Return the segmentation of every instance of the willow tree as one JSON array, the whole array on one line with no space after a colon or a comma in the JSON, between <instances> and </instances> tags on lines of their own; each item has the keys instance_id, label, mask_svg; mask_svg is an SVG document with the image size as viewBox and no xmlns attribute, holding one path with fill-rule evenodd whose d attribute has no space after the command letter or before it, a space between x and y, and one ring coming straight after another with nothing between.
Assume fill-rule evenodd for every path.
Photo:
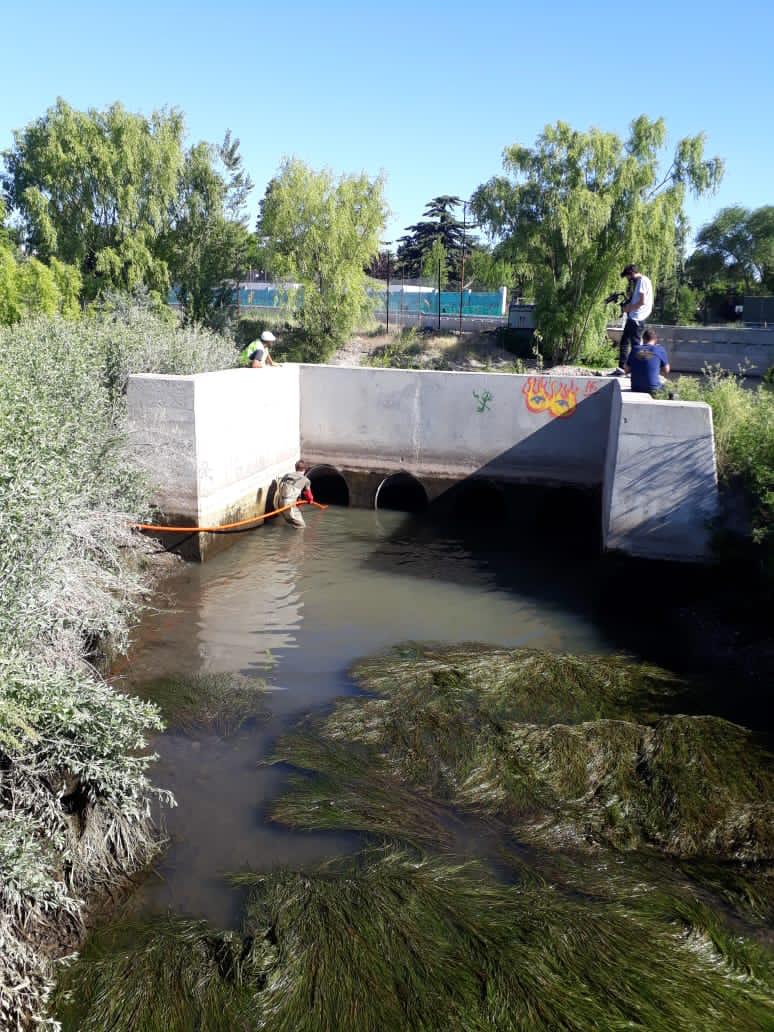
<instances>
[{"instance_id":1,"label":"willow tree","mask_svg":"<svg viewBox=\"0 0 774 1032\"><path fill-rule=\"evenodd\" d=\"M180 112L156 112L149 118L128 112L118 102L103 110L77 111L60 98L42 117L14 134L14 146L4 154L6 169L4 186L11 208L22 220L26 247L46 263L53 257L74 265L83 276L85 296L94 297L102 287L132 288L142 283L151 289L164 290L168 285L167 265L156 253L156 240L168 221L168 213L175 196L184 158L182 143L184 124Z\"/></svg>"},{"instance_id":2,"label":"willow tree","mask_svg":"<svg viewBox=\"0 0 774 1032\"><path fill-rule=\"evenodd\" d=\"M273 274L300 283L304 290L299 322L307 338L308 357L323 358L372 310L372 303L366 291L367 279L365 269L377 254L387 212L383 194L384 184L382 177L371 180L364 174L335 176L330 170L315 171L298 159L289 159L283 163L278 174L270 181L261 204L258 231L265 244Z\"/></svg>"},{"instance_id":3,"label":"willow tree","mask_svg":"<svg viewBox=\"0 0 774 1032\"><path fill-rule=\"evenodd\" d=\"M637 262L657 283L673 268L675 257L675 236L687 189L698 195L715 189L722 176L723 164L720 158L704 159L704 134L680 140L667 163L663 158L666 135L665 122L641 116L632 122L627 140L595 128L582 133L561 122L546 127L532 149L515 144L504 151L505 173L478 187L471 205L478 222L496 243L498 256L530 268L536 303L536 322L547 355L554 360L576 360L586 343L601 338L606 321L605 294L621 286L620 269L626 261Z\"/></svg>"},{"instance_id":4,"label":"willow tree","mask_svg":"<svg viewBox=\"0 0 774 1032\"><path fill-rule=\"evenodd\" d=\"M691 258L691 271L696 273L699 280L713 279L743 286L746 292L761 286L764 290L774 288L774 206L769 205L752 210L739 206L732 206L721 209L715 217L701 228L696 237L696 249Z\"/></svg>"},{"instance_id":5,"label":"willow tree","mask_svg":"<svg viewBox=\"0 0 774 1032\"><path fill-rule=\"evenodd\" d=\"M228 130L222 145L214 146L205 142L196 143L187 153L178 183L175 201L171 207L169 228L162 238L160 252L167 261L171 278L177 292L177 297L187 322L211 322L216 308L231 301L234 288L249 267L257 263L254 235L248 229L245 205L253 184L243 167L238 141Z\"/></svg>"}]
</instances>

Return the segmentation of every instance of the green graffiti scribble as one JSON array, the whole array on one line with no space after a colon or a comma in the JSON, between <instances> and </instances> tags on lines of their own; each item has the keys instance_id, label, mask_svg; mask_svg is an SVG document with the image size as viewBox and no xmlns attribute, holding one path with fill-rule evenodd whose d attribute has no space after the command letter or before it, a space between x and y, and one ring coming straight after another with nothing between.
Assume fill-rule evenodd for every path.
<instances>
[{"instance_id":1,"label":"green graffiti scribble","mask_svg":"<svg viewBox=\"0 0 774 1032\"><path fill-rule=\"evenodd\" d=\"M489 403L493 400L493 396L488 389L479 394L476 390L472 392L474 397L478 403L477 412L480 413L491 409Z\"/></svg>"}]
</instances>

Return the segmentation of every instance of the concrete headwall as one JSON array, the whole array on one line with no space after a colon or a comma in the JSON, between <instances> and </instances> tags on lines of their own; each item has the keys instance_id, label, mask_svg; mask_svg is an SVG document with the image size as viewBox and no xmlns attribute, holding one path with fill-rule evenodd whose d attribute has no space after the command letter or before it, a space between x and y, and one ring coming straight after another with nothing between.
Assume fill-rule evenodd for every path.
<instances>
[{"instance_id":1,"label":"concrete headwall","mask_svg":"<svg viewBox=\"0 0 774 1032\"><path fill-rule=\"evenodd\" d=\"M154 500L168 522L176 525L215 526L263 514L271 481L291 469L299 456L299 367L289 365L261 370L235 369L189 376L139 375L130 377L127 397L133 455L155 484ZM226 543L227 539L200 534L186 548L196 556Z\"/></svg>"},{"instance_id":2,"label":"concrete headwall","mask_svg":"<svg viewBox=\"0 0 774 1032\"><path fill-rule=\"evenodd\" d=\"M673 372L698 373L707 365L718 366L726 372L738 373L741 367L748 375L760 377L774 364L774 330L730 327L687 327L647 323L648 327L655 330L661 343L665 346ZM618 343L622 331L620 327L608 327L608 336Z\"/></svg>"},{"instance_id":3,"label":"concrete headwall","mask_svg":"<svg viewBox=\"0 0 774 1032\"><path fill-rule=\"evenodd\" d=\"M594 485L602 482L614 382L592 377L550 377L489 373L441 372L388 369L305 366L301 367L301 451L307 463L327 463L352 470L406 470L422 476L461 477L477 473L513 481Z\"/></svg>"},{"instance_id":4,"label":"concrete headwall","mask_svg":"<svg viewBox=\"0 0 774 1032\"><path fill-rule=\"evenodd\" d=\"M717 495L711 411L704 403L664 402L622 391L618 379L287 365L263 370L240 369L185 377L150 375L131 377L127 395L134 456L156 484L155 500L167 523L214 527L265 513L270 484L291 468L300 454L309 465L325 464L367 479L402 470L424 480L432 499L464 478L479 476L506 482L603 487L603 547L649 557L699 559L708 553L708 521L715 512ZM197 558L234 538L196 533L186 549Z\"/></svg>"},{"instance_id":5,"label":"concrete headwall","mask_svg":"<svg viewBox=\"0 0 774 1032\"><path fill-rule=\"evenodd\" d=\"M711 409L703 403L656 401L648 395L616 392L613 399L603 494L603 547L641 557L688 560L706 559L709 554L709 522L717 513L717 482Z\"/></svg>"}]
</instances>

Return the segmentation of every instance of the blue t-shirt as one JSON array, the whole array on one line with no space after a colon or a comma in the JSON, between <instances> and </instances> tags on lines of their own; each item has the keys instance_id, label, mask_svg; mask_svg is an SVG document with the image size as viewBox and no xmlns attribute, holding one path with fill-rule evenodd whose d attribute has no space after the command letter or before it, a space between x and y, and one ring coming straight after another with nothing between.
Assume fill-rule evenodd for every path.
<instances>
[{"instance_id":1,"label":"blue t-shirt","mask_svg":"<svg viewBox=\"0 0 774 1032\"><path fill-rule=\"evenodd\" d=\"M645 343L633 345L627 361L630 370L632 390L642 392L656 390L661 386L659 375L661 367L668 364L668 357L664 348L657 344Z\"/></svg>"}]
</instances>

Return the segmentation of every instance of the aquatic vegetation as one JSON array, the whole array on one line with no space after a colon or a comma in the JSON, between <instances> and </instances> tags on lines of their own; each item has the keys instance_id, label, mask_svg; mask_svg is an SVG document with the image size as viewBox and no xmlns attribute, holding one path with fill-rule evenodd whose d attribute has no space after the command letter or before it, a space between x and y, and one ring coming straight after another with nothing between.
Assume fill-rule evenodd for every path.
<instances>
[{"instance_id":1,"label":"aquatic vegetation","mask_svg":"<svg viewBox=\"0 0 774 1032\"><path fill-rule=\"evenodd\" d=\"M63 964L54 1004L63 1029L81 1032L101 1032L105 1029L150 1032L189 1032L196 1029L218 1032L236 1032L257 1027L249 1018L255 1013L254 992L259 973L249 943L232 932L216 932L204 922L164 916L154 921L117 923L93 936L78 960Z\"/></svg>"},{"instance_id":2,"label":"aquatic vegetation","mask_svg":"<svg viewBox=\"0 0 774 1032\"><path fill-rule=\"evenodd\" d=\"M201 922L160 920L139 931L131 927L100 936L61 978L58 1014L66 1030L176 1032L196 1028L262 1028L278 1032L405 1029L446 1030L450 1028L527 1032L627 1028L763 1028L770 1013L765 984L747 974L743 955L714 933L699 938L697 918L690 927L646 913L628 913L621 905L572 898L549 886L497 883L482 866L386 846L365 851L357 858L325 863L312 873L248 874L234 880L251 888L241 935L213 931Z\"/></svg>"},{"instance_id":3,"label":"aquatic vegetation","mask_svg":"<svg viewBox=\"0 0 774 1032\"><path fill-rule=\"evenodd\" d=\"M591 1029L758 1029L774 1020L774 962L768 948L755 940L771 896L764 880L747 879L744 866L709 864L711 853L750 857L769 853L770 821L763 805L771 784L746 732L716 718L657 715L678 686L661 672L616 658L547 656L534 650L411 646L357 665L357 676L371 694L341 699L329 715L308 721L278 743L274 761L293 763L299 772L274 808L274 818L302 828L353 828L370 833L375 843L356 856L329 861L311 872L246 872L230 880L249 891L240 935L170 918L100 936L61 978L57 1013L68 1030L129 1029L258 1028L279 1032L331 1030L447 1029L587 1032ZM466 835L473 836L478 857L464 861L456 854Z\"/></svg>"},{"instance_id":4,"label":"aquatic vegetation","mask_svg":"<svg viewBox=\"0 0 774 1032\"><path fill-rule=\"evenodd\" d=\"M265 699L265 681L230 673L226 674L202 674L190 676L169 676L146 682L132 687L131 691L159 708L166 728L188 735L210 731L225 737L235 734L246 722L265 718L268 714Z\"/></svg>"},{"instance_id":5,"label":"aquatic vegetation","mask_svg":"<svg viewBox=\"0 0 774 1032\"><path fill-rule=\"evenodd\" d=\"M312 789L302 781L275 807L275 817L310 827L352 827L417 843L435 831L420 811L430 812L431 801L503 821L524 841L558 847L608 844L625 850L648 845L676 855L757 860L774 857L774 815L771 773L747 731L718 718L672 715L656 718L654 706L677 686L665 674L618 657L557 656L532 650L511 651L479 647L407 649L358 664L354 672L361 685L376 697L341 699L332 713L301 733L279 742L276 758L320 774ZM418 840L416 824L426 832Z\"/></svg>"}]
</instances>

